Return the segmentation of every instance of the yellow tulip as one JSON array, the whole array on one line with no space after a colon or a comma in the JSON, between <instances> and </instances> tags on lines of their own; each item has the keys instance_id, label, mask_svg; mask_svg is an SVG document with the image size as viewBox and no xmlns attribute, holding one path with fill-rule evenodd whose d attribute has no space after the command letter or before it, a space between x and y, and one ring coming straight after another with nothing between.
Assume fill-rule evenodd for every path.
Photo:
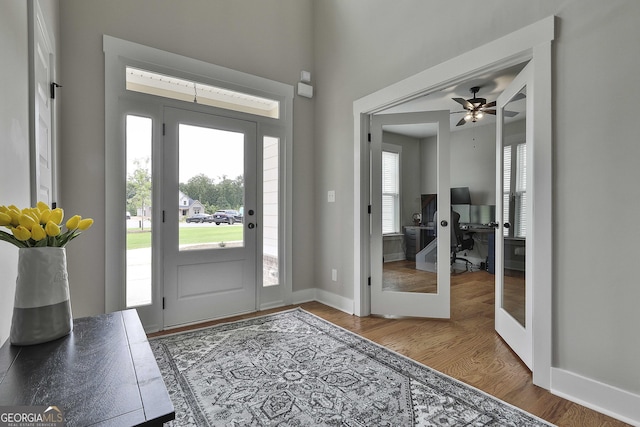
<instances>
[{"instance_id":1,"label":"yellow tulip","mask_svg":"<svg viewBox=\"0 0 640 427\"><path fill-rule=\"evenodd\" d=\"M57 236L59 235L61 231L59 226L57 224L50 220L45 226L45 230L47 235L52 237Z\"/></svg>"},{"instance_id":2,"label":"yellow tulip","mask_svg":"<svg viewBox=\"0 0 640 427\"><path fill-rule=\"evenodd\" d=\"M40 215L40 211L36 208L31 208L24 210L23 213L31 217L37 223L39 223L41 214Z\"/></svg>"},{"instance_id":3,"label":"yellow tulip","mask_svg":"<svg viewBox=\"0 0 640 427\"><path fill-rule=\"evenodd\" d=\"M15 227L19 225L19 221L21 214L21 213L14 210L8 210L7 214L11 217L11 224L14 228Z\"/></svg>"},{"instance_id":4,"label":"yellow tulip","mask_svg":"<svg viewBox=\"0 0 640 427\"><path fill-rule=\"evenodd\" d=\"M66 223L66 226L68 230L74 230L78 228L79 223L82 219L80 215L75 215L69 219Z\"/></svg>"},{"instance_id":5,"label":"yellow tulip","mask_svg":"<svg viewBox=\"0 0 640 427\"><path fill-rule=\"evenodd\" d=\"M32 217L30 215L26 214L22 214L19 220L19 224L29 230L31 230L36 223Z\"/></svg>"},{"instance_id":6,"label":"yellow tulip","mask_svg":"<svg viewBox=\"0 0 640 427\"><path fill-rule=\"evenodd\" d=\"M29 240L31 237L31 232L26 228L20 225L12 229L12 232L14 236L17 240L24 241Z\"/></svg>"},{"instance_id":7,"label":"yellow tulip","mask_svg":"<svg viewBox=\"0 0 640 427\"><path fill-rule=\"evenodd\" d=\"M40 224L45 225L50 219L52 213L53 212L49 209L42 211L40 217Z\"/></svg>"},{"instance_id":8,"label":"yellow tulip","mask_svg":"<svg viewBox=\"0 0 640 427\"><path fill-rule=\"evenodd\" d=\"M92 226L94 222L94 220L90 218L86 218L81 220L78 225L78 229L82 230L82 231L86 230Z\"/></svg>"},{"instance_id":9,"label":"yellow tulip","mask_svg":"<svg viewBox=\"0 0 640 427\"><path fill-rule=\"evenodd\" d=\"M49 210L49 206L45 203L41 201L40 200L37 204L37 209L41 212L47 210Z\"/></svg>"},{"instance_id":10,"label":"yellow tulip","mask_svg":"<svg viewBox=\"0 0 640 427\"><path fill-rule=\"evenodd\" d=\"M0 213L7 213L8 209L9 210L6 206L2 205L0 205Z\"/></svg>"},{"instance_id":11,"label":"yellow tulip","mask_svg":"<svg viewBox=\"0 0 640 427\"><path fill-rule=\"evenodd\" d=\"M43 227L39 224L35 224L32 229L31 232L31 236L33 240L38 241L39 241L47 237L47 235Z\"/></svg>"},{"instance_id":12,"label":"yellow tulip","mask_svg":"<svg viewBox=\"0 0 640 427\"><path fill-rule=\"evenodd\" d=\"M0 212L0 226L7 226L11 224L12 219L10 215L6 213L2 212Z\"/></svg>"},{"instance_id":13,"label":"yellow tulip","mask_svg":"<svg viewBox=\"0 0 640 427\"><path fill-rule=\"evenodd\" d=\"M57 225L61 225L64 216L64 212L62 208L57 208L53 210L52 209L51 217L50 215L49 221L53 222Z\"/></svg>"}]
</instances>

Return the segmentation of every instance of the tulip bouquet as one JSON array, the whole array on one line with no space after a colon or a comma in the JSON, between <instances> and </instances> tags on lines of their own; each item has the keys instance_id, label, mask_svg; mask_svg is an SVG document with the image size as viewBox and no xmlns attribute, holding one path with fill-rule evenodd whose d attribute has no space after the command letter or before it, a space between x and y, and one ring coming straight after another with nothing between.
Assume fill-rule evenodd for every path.
<instances>
[{"instance_id":1,"label":"tulip bouquet","mask_svg":"<svg viewBox=\"0 0 640 427\"><path fill-rule=\"evenodd\" d=\"M93 225L93 219L89 218L84 219L78 215L73 216L65 222L66 231L62 229L64 214L62 208L50 209L44 202L38 202L37 207L20 209L13 205L9 206L0 206L0 225L9 229L11 233L0 230L0 240L9 242L20 248L41 247L63 247Z\"/></svg>"}]
</instances>

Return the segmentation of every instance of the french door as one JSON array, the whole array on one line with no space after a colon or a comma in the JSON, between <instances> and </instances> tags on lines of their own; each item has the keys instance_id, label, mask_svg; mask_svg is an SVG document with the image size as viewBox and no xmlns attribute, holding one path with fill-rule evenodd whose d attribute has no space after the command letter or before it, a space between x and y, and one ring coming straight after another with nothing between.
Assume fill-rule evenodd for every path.
<instances>
[{"instance_id":1,"label":"french door","mask_svg":"<svg viewBox=\"0 0 640 427\"><path fill-rule=\"evenodd\" d=\"M164 111L164 172L162 180L163 216L164 327L169 327L256 310L257 180L257 123L174 108L166 107ZM213 217L214 210L231 218L225 222Z\"/></svg>"},{"instance_id":2,"label":"french door","mask_svg":"<svg viewBox=\"0 0 640 427\"><path fill-rule=\"evenodd\" d=\"M424 112L393 114L377 114L373 116L371 127L371 300L371 313L381 315L445 318L450 318L450 210L449 111L431 111ZM382 222L383 191L382 166L382 152L383 132L387 126L414 125L430 127L436 136L433 164L437 166L437 178L435 200L423 201L431 203L436 213L422 219L421 224L415 228L424 242L423 249L416 254L416 268L424 271L436 285L435 290L427 292L405 292L385 286L383 275L383 245ZM410 195L419 199L421 194Z\"/></svg>"},{"instance_id":3,"label":"french door","mask_svg":"<svg viewBox=\"0 0 640 427\"><path fill-rule=\"evenodd\" d=\"M517 76L497 99L497 132L496 221L498 225L495 236L495 328L498 333L531 370L533 363L533 303L532 233L533 217L532 177L533 165L532 144L534 140L533 99L531 92L533 74L531 62ZM518 112L510 121L504 113L505 111Z\"/></svg>"}]
</instances>

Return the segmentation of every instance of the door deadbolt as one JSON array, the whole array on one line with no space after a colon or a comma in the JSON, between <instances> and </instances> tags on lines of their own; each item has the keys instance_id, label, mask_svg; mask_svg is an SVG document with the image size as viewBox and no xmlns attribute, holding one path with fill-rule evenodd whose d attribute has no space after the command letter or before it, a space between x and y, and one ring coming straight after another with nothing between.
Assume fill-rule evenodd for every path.
<instances>
[{"instance_id":1,"label":"door deadbolt","mask_svg":"<svg viewBox=\"0 0 640 427\"><path fill-rule=\"evenodd\" d=\"M255 228L255 224L251 223L249 223L248 226L249 229L251 229Z\"/></svg>"},{"instance_id":2,"label":"door deadbolt","mask_svg":"<svg viewBox=\"0 0 640 427\"><path fill-rule=\"evenodd\" d=\"M440 223L442 227L444 227L448 226L448 222L446 220L442 220Z\"/></svg>"}]
</instances>

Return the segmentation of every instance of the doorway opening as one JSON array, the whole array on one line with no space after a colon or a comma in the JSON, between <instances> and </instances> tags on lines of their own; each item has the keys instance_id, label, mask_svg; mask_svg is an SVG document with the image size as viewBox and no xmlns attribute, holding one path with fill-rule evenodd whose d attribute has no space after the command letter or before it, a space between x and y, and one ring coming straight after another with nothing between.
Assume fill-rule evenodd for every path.
<instances>
[{"instance_id":1,"label":"doorway opening","mask_svg":"<svg viewBox=\"0 0 640 427\"><path fill-rule=\"evenodd\" d=\"M531 61L535 77L530 98L535 100L527 114L535 118L535 148L529 150L529 160L536 168L527 197L536 207L535 212L531 213L531 250L532 268L528 269L531 275L532 301L536 310L532 315L531 325L536 342L532 358L533 382L542 387L550 389L551 363L551 312L545 307L551 307L551 116L551 43L554 37L554 17L549 17L513 33L380 90L354 102L354 142L357 153L354 165L355 190L354 195L354 244L356 248L354 276L354 310L357 315L368 315L371 311L371 291L367 285L368 279L374 272L373 263L382 261L372 258L371 246L375 236L369 235L372 228L367 210L370 203L371 185L369 179L369 167L371 160L366 136L370 131L370 117L419 99L477 77Z\"/></svg>"}]
</instances>

